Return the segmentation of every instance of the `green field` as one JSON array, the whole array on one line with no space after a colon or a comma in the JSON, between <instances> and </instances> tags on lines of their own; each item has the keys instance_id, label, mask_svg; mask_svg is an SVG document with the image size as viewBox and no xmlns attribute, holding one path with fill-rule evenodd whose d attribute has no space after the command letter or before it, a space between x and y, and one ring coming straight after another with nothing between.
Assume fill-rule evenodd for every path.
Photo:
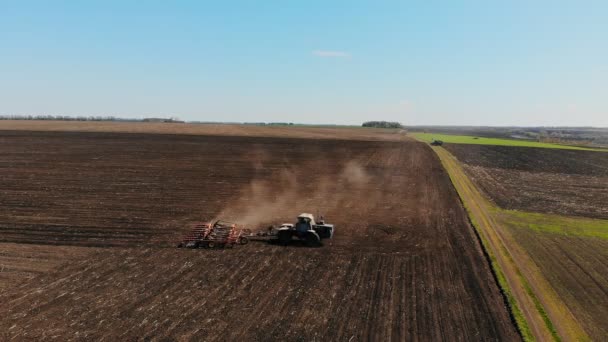
<instances>
[{"instance_id":1,"label":"green field","mask_svg":"<svg viewBox=\"0 0 608 342\"><path fill-rule=\"evenodd\" d=\"M446 143L467 144L489 145L510 146L532 147L577 150L608 151L608 150L581 147L565 145L546 143L531 141L511 139L490 138L459 135L454 135L430 133L411 132L407 134L420 140L428 142L435 140L441 140Z\"/></svg>"},{"instance_id":2,"label":"green field","mask_svg":"<svg viewBox=\"0 0 608 342\"><path fill-rule=\"evenodd\" d=\"M573 236L594 237L604 239L608 239L608 220L595 219L579 217L571 217L549 214L534 213L494 208L496 215L504 222L510 226L530 229L539 232Z\"/></svg>"}]
</instances>

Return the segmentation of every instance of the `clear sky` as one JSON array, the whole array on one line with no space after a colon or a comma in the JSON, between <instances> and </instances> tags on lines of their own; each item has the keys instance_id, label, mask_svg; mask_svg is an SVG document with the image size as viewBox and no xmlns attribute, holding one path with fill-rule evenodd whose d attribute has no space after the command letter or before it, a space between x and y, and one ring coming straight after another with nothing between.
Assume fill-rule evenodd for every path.
<instances>
[{"instance_id":1,"label":"clear sky","mask_svg":"<svg viewBox=\"0 0 608 342\"><path fill-rule=\"evenodd\" d=\"M539 0L479 1L316 1L128 1L59 1L0 0L0 114L112 115L125 117L176 116L186 120L221 121L284 121L306 123L358 124L366 120L393 120L408 124L494 125L579 125L608 126L608 1L543 1Z\"/></svg>"}]
</instances>

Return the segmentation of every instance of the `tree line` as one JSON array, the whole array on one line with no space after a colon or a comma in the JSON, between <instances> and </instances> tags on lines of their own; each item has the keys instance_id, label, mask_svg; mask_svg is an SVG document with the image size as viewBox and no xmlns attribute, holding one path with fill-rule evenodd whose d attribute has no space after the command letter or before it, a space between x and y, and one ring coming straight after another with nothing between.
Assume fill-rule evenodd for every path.
<instances>
[{"instance_id":1,"label":"tree line","mask_svg":"<svg viewBox=\"0 0 608 342\"><path fill-rule=\"evenodd\" d=\"M63 121L115 121L134 122L138 122L143 121L142 119L126 118L120 118L112 116L77 116L51 115L0 115L0 120L40 120Z\"/></svg>"},{"instance_id":2,"label":"tree line","mask_svg":"<svg viewBox=\"0 0 608 342\"><path fill-rule=\"evenodd\" d=\"M362 127L386 128L402 128L403 126L399 122L379 121L367 121L362 124Z\"/></svg>"}]
</instances>

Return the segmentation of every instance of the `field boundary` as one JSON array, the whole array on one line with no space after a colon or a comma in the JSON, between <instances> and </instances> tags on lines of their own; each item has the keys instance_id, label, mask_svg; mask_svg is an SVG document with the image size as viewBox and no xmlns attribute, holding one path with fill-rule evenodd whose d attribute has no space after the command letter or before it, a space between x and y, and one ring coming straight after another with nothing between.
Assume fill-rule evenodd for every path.
<instances>
[{"instance_id":1,"label":"field boundary","mask_svg":"<svg viewBox=\"0 0 608 342\"><path fill-rule=\"evenodd\" d=\"M473 220L470 210L459 195L458 199L467 213L468 220L473 232L477 239L483 254L486 260L490 266L490 270L499 289L503 297L505 305L508 309L509 315L514 325L524 341L533 340L533 338L528 325L509 288L504 275L499 266L496 262L496 258L489 248L488 242L480 233L476 227L477 223ZM458 191L454 186L454 190Z\"/></svg>"},{"instance_id":2,"label":"field boundary","mask_svg":"<svg viewBox=\"0 0 608 342\"><path fill-rule=\"evenodd\" d=\"M469 178L465 174L455 157L441 147L433 147L435 151L449 175L469 215L471 221L479 234L483 247L491 258L491 265L506 296L514 317L522 336L526 340L589 340L589 338L580 326L573 315L557 295L549 283L542 275L537 266L520 246L516 243L507 230L498 224L493 214L497 209L482 195Z\"/></svg>"},{"instance_id":3,"label":"field boundary","mask_svg":"<svg viewBox=\"0 0 608 342\"><path fill-rule=\"evenodd\" d=\"M608 152L608 149L600 148L569 145L522 140L502 138L494 138L473 136L463 135L432 133L411 132L407 134L421 141L429 143L435 140L441 140L446 143L458 144L481 145L506 146L523 147L556 149L594 151L597 152Z\"/></svg>"}]
</instances>

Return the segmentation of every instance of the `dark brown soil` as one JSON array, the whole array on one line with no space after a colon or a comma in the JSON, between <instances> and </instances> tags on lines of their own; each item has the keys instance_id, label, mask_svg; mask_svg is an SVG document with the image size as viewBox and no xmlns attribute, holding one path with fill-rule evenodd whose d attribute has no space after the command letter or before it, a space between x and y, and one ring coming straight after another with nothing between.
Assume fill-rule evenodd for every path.
<instances>
[{"instance_id":1,"label":"dark brown soil","mask_svg":"<svg viewBox=\"0 0 608 342\"><path fill-rule=\"evenodd\" d=\"M238 137L83 133L0 132L0 246L19 244L44 244L47 249L57 248L66 262L19 284L10 283L0 295L0 331L4 339L114 340L163 339L224 341L232 340L519 340L484 256L444 169L428 146L414 141L397 142ZM322 248L282 247L258 242L228 250L183 250L172 247L191 221L209 220L219 215L254 226L287 221L302 212L323 213L337 227L336 236ZM98 246L87 253L69 253L70 246Z\"/></svg>"},{"instance_id":2,"label":"dark brown soil","mask_svg":"<svg viewBox=\"0 0 608 342\"><path fill-rule=\"evenodd\" d=\"M499 207L520 210L608 219L608 153L603 152L503 146L452 144L444 146L463 163L468 174L478 185Z\"/></svg>"}]
</instances>

